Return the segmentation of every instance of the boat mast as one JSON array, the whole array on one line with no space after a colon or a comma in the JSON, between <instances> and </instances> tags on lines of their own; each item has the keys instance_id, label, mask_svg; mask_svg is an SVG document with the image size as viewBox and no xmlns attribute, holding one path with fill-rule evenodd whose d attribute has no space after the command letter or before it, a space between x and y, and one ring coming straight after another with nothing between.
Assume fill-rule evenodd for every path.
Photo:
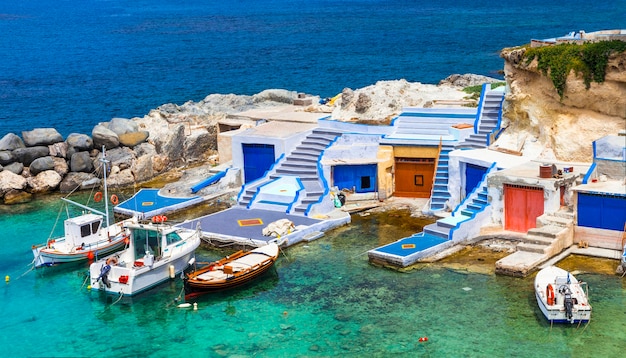
<instances>
[{"instance_id":1,"label":"boat mast","mask_svg":"<svg viewBox=\"0 0 626 358\"><path fill-rule=\"evenodd\" d=\"M104 191L105 211L106 225L107 229L110 225L109 218L108 199L107 176L107 163L109 163L105 156L105 147L103 144L102 149L102 156L100 160L102 163L103 176L104 184Z\"/></svg>"}]
</instances>

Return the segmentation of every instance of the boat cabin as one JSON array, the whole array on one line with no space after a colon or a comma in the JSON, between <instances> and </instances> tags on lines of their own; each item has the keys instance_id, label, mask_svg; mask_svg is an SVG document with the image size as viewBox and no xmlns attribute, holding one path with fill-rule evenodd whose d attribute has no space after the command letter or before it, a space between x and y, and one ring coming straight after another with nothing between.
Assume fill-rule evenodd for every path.
<instances>
[{"instance_id":1,"label":"boat cabin","mask_svg":"<svg viewBox=\"0 0 626 358\"><path fill-rule=\"evenodd\" d=\"M64 226L66 235L65 239L67 244L73 246L87 245L91 243L94 243L100 240L100 236L99 232L102 224L103 218L102 216L94 214L87 214L68 219L64 221Z\"/></svg>"},{"instance_id":2,"label":"boat cabin","mask_svg":"<svg viewBox=\"0 0 626 358\"><path fill-rule=\"evenodd\" d=\"M137 226L129 226L131 233L131 252L133 257L127 259L139 267L144 266L152 266L155 260L159 260L164 257L171 255L171 245L183 240L183 239L178 233L176 229L170 228L165 229L160 227L150 225L148 226L139 225Z\"/></svg>"}]
</instances>

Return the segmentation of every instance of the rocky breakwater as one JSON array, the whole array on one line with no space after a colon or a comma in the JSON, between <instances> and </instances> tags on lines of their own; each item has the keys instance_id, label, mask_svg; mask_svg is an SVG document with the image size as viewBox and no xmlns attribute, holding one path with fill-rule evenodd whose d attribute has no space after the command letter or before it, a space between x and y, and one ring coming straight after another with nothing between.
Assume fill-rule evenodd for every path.
<instances>
[{"instance_id":1,"label":"rocky breakwater","mask_svg":"<svg viewBox=\"0 0 626 358\"><path fill-rule=\"evenodd\" d=\"M110 171L108 175L108 185L112 187L124 187L148 180L165 171L181 164L205 159L215 151L216 141L211 141L210 128L197 128L191 133L186 132L184 124L172 124L157 112L151 115L159 118L149 122L153 127L162 129L153 131L153 135L148 127L134 120L115 118L108 122L99 124L94 127L91 135L72 133L64 139L55 128L39 128L29 131L23 131L21 137L13 133L6 134L0 141L0 197L6 205L31 201L32 195L56 191L67 193L77 190L88 189L101 186L101 148L105 147L107 151L106 155L110 163Z\"/></svg>"}]
</instances>

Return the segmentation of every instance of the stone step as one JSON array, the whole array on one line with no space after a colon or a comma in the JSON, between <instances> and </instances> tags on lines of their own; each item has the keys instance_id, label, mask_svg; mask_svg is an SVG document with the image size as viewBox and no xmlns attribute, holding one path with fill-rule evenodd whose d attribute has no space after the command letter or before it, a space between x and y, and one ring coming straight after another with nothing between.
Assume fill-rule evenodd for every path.
<instances>
[{"instance_id":1,"label":"stone step","mask_svg":"<svg viewBox=\"0 0 626 358\"><path fill-rule=\"evenodd\" d=\"M555 226L562 228L566 228L569 227L574 224L573 223L573 218L569 219L551 215L543 215L537 218L538 226L539 224L543 227L548 226L550 225Z\"/></svg>"},{"instance_id":2,"label":"stone step","mask_svg":"<svg viewBox=\"0 0 626 358\"><path fill-rule=\"evenodd\" d=\"M552 244L557 239L553 237L549 237L537 235L535 235L528 233L530 234L525 235L523 239L525 243L542 245L544 246L548 246Z\"/></svg>"},{"instance_id":3,"label":"stone step","mask_svg":"<svg viewBox=\"0 0 626 358\"><path fill-rule=\"evenodd\" d=\"M535 253L546 254L549 250L549 246L545 245L528 243L524 242L517 245L517 249L520 251L532 252Z\"/></svg>"},{"instance_id":4,"label":"stone step","mask_svg":"<svg viewBox=\"0 0 626 358\"><path fill-rule=\"evenodd\" d=\"M564 230L564 228L559 226L551 225L547 225L545 226L539 227L528 230L528 235L543 236L543 237L554 238L562 231Z\"/></svg>"}]
</instances>

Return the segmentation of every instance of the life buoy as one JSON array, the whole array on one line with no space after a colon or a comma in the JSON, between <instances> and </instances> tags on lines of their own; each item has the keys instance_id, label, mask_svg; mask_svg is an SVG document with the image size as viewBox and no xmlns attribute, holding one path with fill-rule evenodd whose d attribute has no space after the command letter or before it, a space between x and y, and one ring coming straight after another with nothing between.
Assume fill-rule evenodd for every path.
<instances>
[{"instance_id":1,"label":"life buoy","mask_svg":"<svg viewBox=\"0 0 626 358\"><path fill-rule=\"evenodd\" d=\"M96 202L100 202L102 200L103 196L102 192L96 192L94 195L94 201Z\"/></svg>"},{"instance_id":2,"label":"life buoy","mask_svg":"<svg viewBox=\"0 0 626 358\"><path fill-rule=\"evenodd\" d=\"M115 205L117 205L119 203L119 199L117 195L113 194L110 199L112 204Z\"/></svg>"},{"instance_id":3,"label":"life buoy","mask_svg":"<svg viewBox=\"0 0 626 358\"><path fill-rule=\"evenodd\" d=\"M116 257L115 256L108 258L106 261L107 265L117 265L118 261Z\"/></svg>"},{"instance_id":4,"label":"life buoy","mask_svg":"<svg viewBox=\"0 0 626 358\"><path fill-rule=\"evenodd\" d=\"M549 285L548 283L546 291L547 301L548 306L549 305L554 305L555 303L555 296L553 287L550 283Z\"/></svg>"},{"instance_id":5,"label":"life buoy","mask_svg":"<svg viewBox=\"0 0 626 358\"><path fill-rule=\"evenodd\" d=\"M152 217L152 222L155 223L162 223L166 221L167 221L167 217L163 215L157 215Z\"/></svg>"}]
</instances>

